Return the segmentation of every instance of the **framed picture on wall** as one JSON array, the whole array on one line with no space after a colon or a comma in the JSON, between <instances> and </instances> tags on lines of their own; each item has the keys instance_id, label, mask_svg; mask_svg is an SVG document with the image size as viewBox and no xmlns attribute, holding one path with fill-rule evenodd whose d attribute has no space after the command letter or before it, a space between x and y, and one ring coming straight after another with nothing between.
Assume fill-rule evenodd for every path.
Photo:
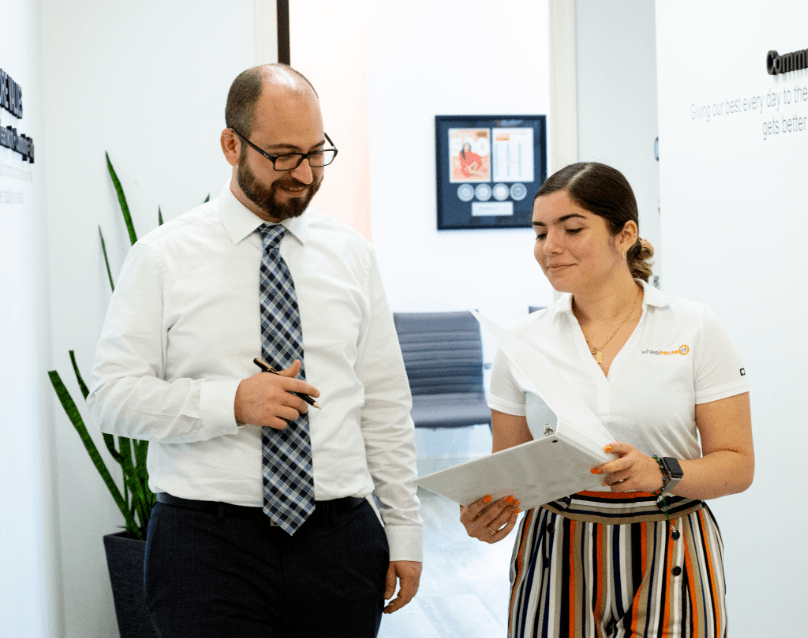
<instances>
[{"instance_id":1,"label":"framed picture on wall","mask_svg":"<svg viewBox=\"0 0 808 638\"><path fill-rule=\"evenodd\" d=\"M507 228L531 227L532 198L547 176L547 140L545 115L516 116L476 116L440 115L435 117L436 142L437 226L439 230Z\"/></svg>"}]
</instances>

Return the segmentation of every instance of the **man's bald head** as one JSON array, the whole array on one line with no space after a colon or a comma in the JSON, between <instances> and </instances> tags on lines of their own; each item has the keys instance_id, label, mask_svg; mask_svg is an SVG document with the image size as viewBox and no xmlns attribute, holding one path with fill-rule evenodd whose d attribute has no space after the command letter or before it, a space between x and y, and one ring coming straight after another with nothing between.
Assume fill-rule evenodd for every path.
<instances>
[{"instance_id":1,"label":"man's bald head","mask_svg":"<svg viewBox=\"0 0 808 638\"><path fill-rule=\"evenodd\" d=\"M235 130L249 138L253 128L255 106L264 90L287 91L301 93L309 93L317 100L317 94L313 86L304 75L287 65L278 63L257 66L240 73L230 87L225 110L226 126Z\"/></svg>"}]
</instances>

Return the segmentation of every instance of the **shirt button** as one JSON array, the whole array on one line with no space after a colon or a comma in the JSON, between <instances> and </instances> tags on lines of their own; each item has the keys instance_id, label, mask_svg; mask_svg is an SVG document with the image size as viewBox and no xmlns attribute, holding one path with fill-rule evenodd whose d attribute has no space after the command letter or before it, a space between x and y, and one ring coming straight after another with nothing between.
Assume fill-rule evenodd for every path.
<instances>
[{"instance_id":1,"label":"shirt button","mask_svg":"<svg viewBox=\"0 0 808 638\"><path fill-rule=\"evenodd\" d=\"M682 571L681 567L677 566L673 568L672 572L673 576L678 576L680 575Z\"/></svg>"},{"instance_id":2,"label":"shirt button","mask_svg":"<svg viewBox=\"0 0 808 638\"><path fill-rule=\"evenodd\" d=\"M671 535L674 541L679 539L681 534L680 533L678 530L674 530Z\"/></svg>"},{"instance_id":3,"label":"shirt button","mask_svg":"<svg viewBox=\"0 0 808 638\"><path fill-rule=\"evenodd\" d=\"M555 530L554 525L555 524L551 523L547 525L547 531L549 534L553 534Z\"/></svg>"}]
</instances>

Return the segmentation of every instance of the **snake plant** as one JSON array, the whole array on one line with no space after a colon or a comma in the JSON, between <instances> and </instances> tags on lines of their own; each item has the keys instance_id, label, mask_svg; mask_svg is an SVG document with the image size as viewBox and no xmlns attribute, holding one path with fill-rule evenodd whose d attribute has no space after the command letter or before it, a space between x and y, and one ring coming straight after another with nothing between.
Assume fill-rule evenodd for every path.
<instances>
[{"instance_id":1,"label":"snake plant","mask_svg":"<svg viewBox=\"0 0 808 638\"><path fill-rule=\"evenodd\" d=\"M116 462L121 466L123 477L123 492L116 484L89 433L80 412L57 371L51 370L48 374L57 396L69 419L78 433L92 461L108 488L126 523L126 535L133 538L144 539L155 496L149 488L146 464L148 441L141 441L104 433L103 437L106 448ZM106 155L107 167L118 197L119 203L132 245L138 240L123 189L107 153ZM70 359L82 396L86 401L89 391L77 366L74 351L69 350ZM99 225L99 235L110 286L114 292L114 285L103 235ZM158 224L162 225L163 221L161 210L158 206Z\"/></svg>"}]
</instances>

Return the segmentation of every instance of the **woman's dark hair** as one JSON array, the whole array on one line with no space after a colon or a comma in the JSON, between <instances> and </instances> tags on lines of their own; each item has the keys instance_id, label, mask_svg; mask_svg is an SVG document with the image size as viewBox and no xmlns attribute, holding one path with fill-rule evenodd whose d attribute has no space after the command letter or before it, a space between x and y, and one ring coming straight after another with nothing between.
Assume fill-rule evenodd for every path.
<instances>
[{"instance_id":1,"label":"woman's dark hair","mask_svg":"<svg viewBox=\"0 0 808 638\"><path fill-rule=\"evenodd\" d=\"M463 159L467 159L466 158L465 146L469 145L469 150L471 150L471 144L467 142L464 142L461 148L461 155Z\"/></svg>"},{"instance_id":2,"label":"woman's dark hair","mask_svg":"<svg viewBox=\"0 0 808 638\"><path fill-rule=\"evenodd\" d=\"M632 188L622 173L612 167L599 163L587 162L568 165L548 178L542 185L534 198L534 202L539 197L564 190L575 203L586 210L605 219L612 234L617 235L628 221L634 221L639 230L638 208ZM652 273L651 262L654 252L650 245L643 244L639 236L627 253L627 261L632 277L648 281Z\"/></svg>"}]
</instances>

